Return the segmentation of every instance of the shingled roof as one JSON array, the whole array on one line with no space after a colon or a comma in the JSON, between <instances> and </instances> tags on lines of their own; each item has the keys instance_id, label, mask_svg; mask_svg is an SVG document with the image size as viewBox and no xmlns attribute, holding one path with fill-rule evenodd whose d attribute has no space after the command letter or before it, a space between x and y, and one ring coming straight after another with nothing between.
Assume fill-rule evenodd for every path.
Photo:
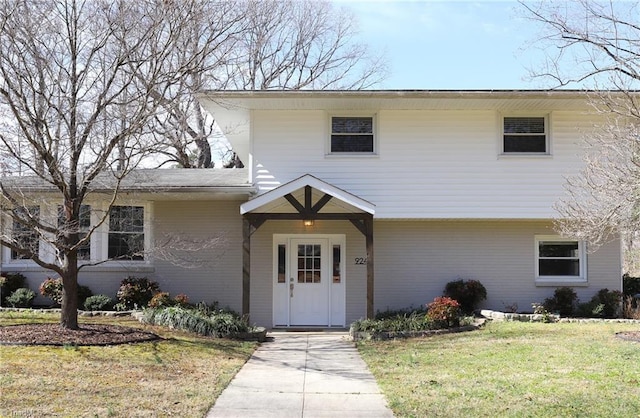
<instances>
[{"instance_id":1,"label":"shingled roof","mask_svg":"<svg viewBox=\"0 0 640 418\"><path fill-rule=\"evenodd\" d=\"M249 182L248 169L217 169L141 169L133 171L124 177L120 185L120 189L125 192L147 192L151 193L172 192L214 192L218 191L231 192L236 192L240 194L248 194L253 192L253 187ZM55 190L53 186L37 176L8 176L0 179L4 186L10 188L18 188L23 192L51 192ZM95 191L107 191L112 190L116 183L114 176L106 173L97 177L92 183L91 189Z\"/></svg>"}]
</instances>

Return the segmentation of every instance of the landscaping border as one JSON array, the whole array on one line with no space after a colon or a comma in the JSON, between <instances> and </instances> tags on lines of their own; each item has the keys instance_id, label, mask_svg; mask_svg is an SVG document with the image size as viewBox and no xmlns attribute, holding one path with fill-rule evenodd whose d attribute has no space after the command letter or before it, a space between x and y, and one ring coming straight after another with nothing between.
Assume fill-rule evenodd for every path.
<instances>
[{"instance_id":1,"label":"landscaping border","mask_svg":"<svg viewBox=\"0 0 640 418\"><path fill-rule=\"evenodd\" d=\"M480 314L484 317L491 320L502 321L538 322L578 323L601 322L623 323L640 324L640 320L621 318L596 318L574 317L562 317L556 314L535 314L511 313L489 310L481 310Z\"/></svg>"},{"instance_id":2,"label":"landscaping border","mask_svg":"<svg viewBox=\"0 0 640 418\"><path fill-rule=\"evenodd\" d=\"M368 341L370 340L381 341L393 339L401 339L421 337L428 337L438 335L474 331L479 329L484 325L485 321L484 319L479 319L475 324L452 328L432 330L410 331L386 331L380 332L358 331L354 331L353 327L350 328L349 333L350 336L354 342L361 341Z\"/></svg>"}]
</instances>

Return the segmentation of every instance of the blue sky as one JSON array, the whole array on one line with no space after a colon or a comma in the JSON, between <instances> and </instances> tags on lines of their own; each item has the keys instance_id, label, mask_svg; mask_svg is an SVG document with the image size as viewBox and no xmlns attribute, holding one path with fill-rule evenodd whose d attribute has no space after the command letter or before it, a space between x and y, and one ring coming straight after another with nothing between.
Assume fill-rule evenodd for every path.
<instances>
[{"instance_id":1,"label":"blue sky","mask_svg":"<svg viewBox=\"0 0 640 418\"><path fill-rule=\"evenodd\" d=\"M391 65L390 77L378 88L393 89L531 89L549 87L538 80L531 81L527 78L529 69L535 69L542 56L541 51L529 45L537 36L539 28L523 17L522 7L515 0L491 1L378 0L333 0L338 5L350 9L358 19L360 36L374 51L384 50Z\"/></svg>"}]
</instances>

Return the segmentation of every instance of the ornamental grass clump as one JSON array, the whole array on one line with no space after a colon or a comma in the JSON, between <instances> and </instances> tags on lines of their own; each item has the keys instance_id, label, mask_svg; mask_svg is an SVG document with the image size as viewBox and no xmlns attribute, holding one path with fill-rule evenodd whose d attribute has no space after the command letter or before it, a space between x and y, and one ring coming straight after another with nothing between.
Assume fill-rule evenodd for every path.
<instances>
[{"instance_id":1,"label":"ornamental grass clump","mask_svg":"<svg viewBox=\"0 0 640 418\"><path fill-rule=\"evenodd\" d=\"M231 312L221 311L210 313L201 310L179 306L169 306L171 307L152 308L146 309L144 313L144 320L148 323L195 333L203 336L222 337L228 337L238 333L248 332L250 328L245 320L238 315Z\"/></svg>"},{"instance_id":2,"label":"ornamental grass clump","mask_svg":"<svg viewBox=\"0 0 640 418\"><path fill-rule=\"evenodd\" d=\"M460 326L461 320L459 305L457 301L447 297L438 297L432 302L420 308L412 308L393 310L378 312L375 319L359 319L351 324L351 332L363 332L373 334L416 332L434 330Z\"/></svg>"},{"instance_id":3,"label":"ornamental grass clump","mask_svg":"<svg viewBox=\"0 0 640 418\"><path fill-rule=\"evenodd\" d=\"M351 324L352 331L357 332L367 332L373 334L402 332L423 331L435 329L434 324L424 313L417 311L401 314L394 316L388 316L381 319L360 319Z\"/></svg>"}]
</instances>

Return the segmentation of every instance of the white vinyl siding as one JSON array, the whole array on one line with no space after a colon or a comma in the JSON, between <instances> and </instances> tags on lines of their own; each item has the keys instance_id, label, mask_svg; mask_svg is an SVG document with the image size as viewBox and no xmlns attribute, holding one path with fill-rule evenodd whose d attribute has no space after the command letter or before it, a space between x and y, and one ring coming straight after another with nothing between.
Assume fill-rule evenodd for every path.
<instances>
[{"instance_id":1,"label":"white vinyl siding","mask_svg":"<svg viewBox=\"0 0 640 418\"><path fill-rule=\"evenodd\" d=\"M547 234L552 231L552 222L516 221L495 221L489 222L467 221L382 221L374 223L375 239L375 299L376 309L395 309L410 306L422 306L441 295L447 282L461 278L478 280L487 288L487 300L481 303L487 309L502 310L508 305L517 304L520 311L531 311L531 303L542 303L546 297L550 297L558 286L575 286L576 284L564 282L552 282L540 283L536 280L534 267L536 260L533 244L535 236ZM578 284L575 290L581 300L588 300L601 288L621 290L621 255L619 242L611 242L601 247L586 259L585 270L588 274L588 286Z\"/></svg>"},{"instance_id":2,"label":"white vinyl siding","mask_svg":"<svg viewBox=\"0 0 640 418\"><path fill-rule=\"evenodd\" d=\"M533 245L534 237L547 234L552 230L552 222L521 221L374 221L375 245L375 291L374 310L382 310L422 306L442 294L446 283L459 278L479 280L487 289L488 297L481 306L500 311L507 305L517 304L521 311L531 310L531 303L540 302L552 295L556 287L566 285L561 283L537 283L534 268L536 257ZM307 234L311 232L298 221L268 221L252 236L251 291L251 321L260 324L272 324L272 298L275 272L273 234ZM344 261L346 293L346 324L366 316L366 266L356 263L355 259L366 255L363 235L346 221L316 221L312 232L320 234L346 233L346 248ZM619 246L614 242L604 246L589 256L586 268L589 275L589 286L579 286L575 289L581 300L589 300L600 288L621 289L621 259Z\"/></svg>"},{"instance_id":3,"label":"white vinyl siding","mask_svg":"<svg viewBox=\"0 0 640 418\"><path fill-rule=\"evenodd\" d=\"M241 202L233 200L212 201L191 200L187 201L155 201L153 208L154 239L157 250L167 252L165 256L154 257L153 264L155 271L152 276L160 284L163 291L169 292L172 296L182 293L186 294L192 303L204 302L208 304L218 302L220 307L228 307L240 313L242 308L242 220L239 209ZM190 252L188 242L184 243L181 248L176 240L194 239L202 249ZM271 292L265 292L263 298L271 300ZM252 239L252 256L257 251ZM252 299L261 297L260 293L252 295ZM252 312L251 322L255 323ZM175 248L170 248L172 241ZM254 280L252 271L252 284Z\"/></svg>"},{"instance_id":4,"label":"white vinyl siding","mask_svg":"<svg viewBox=\"0 0 640 418\"><path fill-rule=\"evenodd\" d=\"M566 176L576 173L582 165L579 143L581 137L594 123L592 116L582 112L554 111L550 121L553 134L553 158L501 158L497 138L501 137L499 112L488 110L381 110L376 113L376 139L378 146L376 158L325 158L325 148L327 132L327 112L319 110L287 111L253 111L253 128L254 181L262 193L308 173L374 204L377 219L446 219L459 218L482 219L547 219L557 216L552 206L565 192L563 187Z\"/></svg>"}]
</instances>

